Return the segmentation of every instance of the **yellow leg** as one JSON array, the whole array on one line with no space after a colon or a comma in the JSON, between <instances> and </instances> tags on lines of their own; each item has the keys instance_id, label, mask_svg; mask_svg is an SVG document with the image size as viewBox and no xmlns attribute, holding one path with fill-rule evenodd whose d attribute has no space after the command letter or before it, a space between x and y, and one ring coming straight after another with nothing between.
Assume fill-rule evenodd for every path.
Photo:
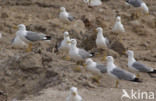
<instances>
[{"instance_id":1,"label":"yellow leg","mask_svg":"<svg viewBox=\"0 0 156 101\"><path fill-rule=\"evenodd\" d=\"M149 16L149 13L145 13L144 16Z\"/></svg>"},{"instance_id":2,"label":"yellow leg","mask_svg":"<svg viewBox=\"0 0 156 101\"><path fill-rule=\"evenodd\" d=\"M104 61L106 60L107 52L106 54L106 50L103 54L104 54L101 60Z\"/></svg>"},{"instance_id":3,"label":"yellow leg","mask_svg":"<svg viewBox=\"0 0 156 101\"><path fill-rule=\"evenodd\" d=\"M86 68L87 65L84 63L81 65Z\"/></svg>"},{"instance_id":4,"label":"yellow leg","mask_svg":"<svg viewBox=\"0 0 156 101\"><path fill-rule=\"evenodd\" d=\"M96 76L91 77L92 80L97 83L100 84L100 78L97 74Z\"/></svg>"},{"instance_id":5,"label":"yellow leg","mask_svg":"<svg viewBox=\"0 0 156 101\"><path fill-rule=\"evenodd\" d=\"M69 56L65 56L64 59L68 61L70 61L71 60Z\"/></svg>"},{"instance_id":6,"label":"yellow leg","mask_svg":"<svg viewBox=\"0 0 156 101\"><path fill-rule=\"evenodd\" d=\"M138 79L140 77L139 73L137 73L136 76Z\"/></svg>"},{"instance_id":7,"label":"yellow leg","mask_svg":"<svg viewBox=\"0 0 156 101\"><path fill-rule=\"evenodd\" d=\"M82 67L78 66L74 68L73 67L73 71L77 72L81 72L81 68Z\"/></svg>"},{"instance_id":8,"label":"yellow leg","mask_svg":"<svg viewBox=\"0 0 156 101\"><path fill-rule=\"evenodd\" d=\"M115 88L118 88L119 81L117 79L116 81Z\"/></svg>"},{"instance_id":9,"label":"yellow leg","mask_svg":"<svg viewBox=\"0 0 156 101\"><path fill-rule=\"evenodd\" d=\"M28 46L27 50L25 51L30 52L32 51L32 46L31 42Z\"/></svg>"}]
</instances>

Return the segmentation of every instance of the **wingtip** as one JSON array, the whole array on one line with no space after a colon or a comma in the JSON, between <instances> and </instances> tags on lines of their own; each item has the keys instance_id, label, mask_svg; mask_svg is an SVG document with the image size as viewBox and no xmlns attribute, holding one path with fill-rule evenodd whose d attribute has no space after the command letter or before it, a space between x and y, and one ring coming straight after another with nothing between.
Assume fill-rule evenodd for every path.
<instances>
[{"instance_id":1,"label":"wingtip","mask_svg":"<svg viewBox=\"0 0 156 101\"><path fill-rule=\"evenodd\" d=\"M147 73L156 73L156 72L155 68L153 71Z\"/></svg>"},{"instance_id":2,"label":"wingtip","mask_svg":"<svg viewBox=\"0 0 156 101\"><path fill-rule=\"evenodd\" d=\"M91 57L95 56L95 53L93 52L89 53L91 54Z\"/></svg>"},{"instance_id":3,"label":"wingtip","mask_svg":"<svg viewBox=\"0 0 156 101\"><path fill-rule=\"evenodd\" d=\"M139 78L135 78L131 81L136 82L142 83L140 82L142 82Z\"/></svg>"},{"instance_id":4,"label":"wingtip","mask_svg":"<svg viewBox=\"0 0 156 101\"><path fill-rule=\"evenodd\" d=\"M45 36L45 40L51 40L51 36Z\"/></svg>"}]
</instances>

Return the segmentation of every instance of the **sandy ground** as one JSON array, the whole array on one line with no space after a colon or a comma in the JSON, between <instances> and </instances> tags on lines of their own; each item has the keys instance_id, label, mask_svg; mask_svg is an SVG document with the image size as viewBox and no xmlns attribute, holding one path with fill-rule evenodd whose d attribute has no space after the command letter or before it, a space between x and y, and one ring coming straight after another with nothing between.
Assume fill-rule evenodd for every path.
<instances>
[{"instance_id":1,"label":"sandy ground","mask_svg":"<svg viewBox=\"0 0 156 101\"><path fill-rule=\"evenodd\" d=\"M106 51L107 55L111 55L115 57L115 63L122 67L122 68L135 73L127 68L127 55L123 52L129 49L134 50L136 59L154 68L156 68L156 20L156 0L144 0L149 7L150 15L140 17L134 13L135 8L125 6L124 0L103 0L103 5L96 7L89 7L80 0L0 0L0 31L4 37L0 41L0 100L5 101L6 98L10 101L17 99L21 100L24 99L32 101L64 101L69 92L69 88L72 86L78 87L80 93L85 101L121 101L122 89L126 89L129 93L131 89L140 90L144 92L148 91L155 92L155 98L156 96L156 79L149 76L148 74L140 73L140 77L143 83L135 83L124 81L120 81L119 88L114 88L115 84L115 80L106 74L103 75L100 84L96 83L89 77L93 76L85 70L82 66L80 70L74 69L78 66L72 61L67 61L63 59L61 54L56 52L56 44L58 44L63 37L63 31L69 31L71 37L78 39L78 46L92 52L100 52L96 48L95 43L96 33L95 29L100 26L104 29L104 36L108 37L111 41L111 48ZM22 23L25 24L28 30L44 33L53 37L50 42L39 42L34 44L32 52L28 53L23 49L16 49L11 46L11 41L15 35L16 30L15 26ZM119 41L117 35L112 33L111 30L117 15L121 16L126 32ZM65 25L58 19L59 9L62 6L66 7L71 14L76 17L76 20L67 25ZM96 55L93 59L98 62L105 63L105 62L101 61L104 53L100 56ZM124 101L132 101L134 100L124 99ZM144 99L136 101L148 101ZM148 100L152 101L156 100Z\"/></svg>"}]
</instances>

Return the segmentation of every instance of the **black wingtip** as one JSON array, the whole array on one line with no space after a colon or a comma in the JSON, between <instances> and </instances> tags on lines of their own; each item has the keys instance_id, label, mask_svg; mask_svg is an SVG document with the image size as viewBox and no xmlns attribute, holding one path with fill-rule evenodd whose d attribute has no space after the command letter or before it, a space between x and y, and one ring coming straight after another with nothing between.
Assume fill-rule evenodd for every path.
<instances>
[{"instance_id":1,"label":"black wingtip","mask_svg":"<svg viewBox=\"0 0 156 101\"><path fill-rule=\"evenodd\" d=\"M135 78L131 81L136 82L142 82L139 78Z\"/></svg>"},{"instance_id":2,"label":"black wingtip","mask_svg":"<svg viewBox=\"0 0 156 101\"><path fill-rule=\"evenodd\" d=\"M47 38L44 40L51 40L51 36L44 36Z\"/></svg>"},{"instance_id":3,"label":"black wingtip","mask_svg":"<svg viewBox=\"0 0 156 101\"><path fill-rule=\"evenodd\" d=\"M91 57L95 56L95 53L93 52L89 53L92 55Z\"/></svg>"},{"instance_id":4,"label":"black wingtip","mask_svg":"<svg viewBox=\"0 0 156 101\"><path fill-rule=\"evenodd\" d=\"M156 72L155 68L153 71L147 73L156 73Z\"/></svg>"}]
</instances>

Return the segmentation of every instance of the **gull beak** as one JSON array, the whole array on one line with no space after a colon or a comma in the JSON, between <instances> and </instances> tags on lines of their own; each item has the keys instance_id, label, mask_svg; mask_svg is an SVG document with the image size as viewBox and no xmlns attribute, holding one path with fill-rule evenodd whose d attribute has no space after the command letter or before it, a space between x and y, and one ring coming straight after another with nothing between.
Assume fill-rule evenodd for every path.
<instances>
[{"instance_id":1,"label":"gull beak","mask_svg":"<svg viewBox=\"0 0 156 101\"><path fill-rule=\"evenodd\" d=\"M70 42L72 41L67 41L68 44L72 43Z\"/></svg>"},{"instance_id":2,"label":"gull beak","mask_svg":"<svg viewBox=\"0 0 156 101\"><path fill-rule=\"evenodd\" d=\"M18 27L17 26L13 26L13 29L18 29Z\"/></svg>"},{"instance_id":3,"label":"gull beak","mask_svg":"<svg viewBox=\"0 0 156 101\"><path fill-rule=\"evenodd\" d=\"M72 96L76 96L76 93L75 92L71 93L74 95Z\"/></svg>"}]
</instances>

